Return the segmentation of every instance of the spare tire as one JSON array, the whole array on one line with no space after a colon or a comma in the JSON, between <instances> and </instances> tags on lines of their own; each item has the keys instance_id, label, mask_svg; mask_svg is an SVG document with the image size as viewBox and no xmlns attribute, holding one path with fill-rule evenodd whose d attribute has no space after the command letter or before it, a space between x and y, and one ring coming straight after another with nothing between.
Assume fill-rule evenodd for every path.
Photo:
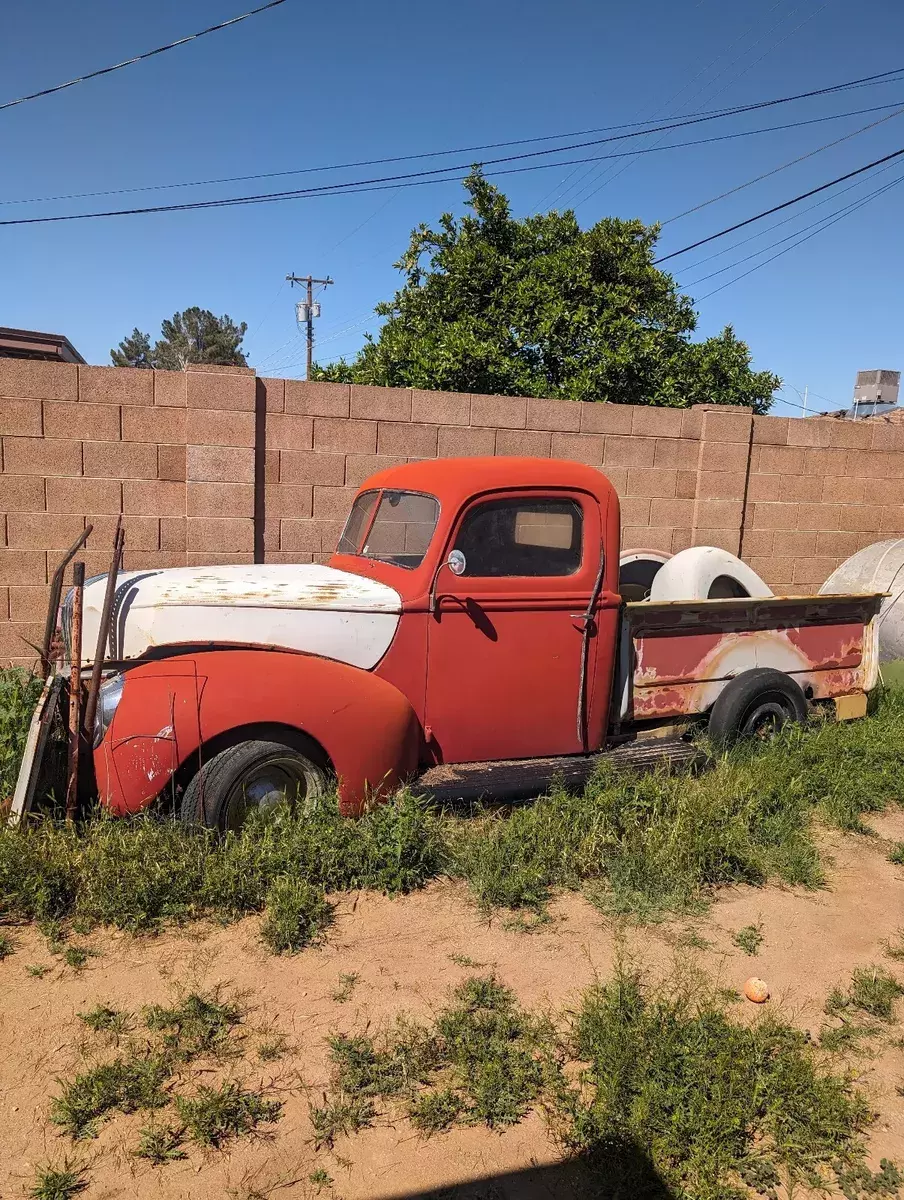
<instances>
[{"instance_id":1,"label":"spare tire","mask_svg":"<svg viewBox=\"0 0 904 1200\"><path fill-rule=\"evenodd\" d=\"M712 708L708 727L710 735L717 743L728 744L746 737L765 737L788 722L803 723L808 717L808 703L802 690L794 679L780 671L770 668L757 668L745 672L730 681L721 692Z\"/></svg>"}]
</instances>

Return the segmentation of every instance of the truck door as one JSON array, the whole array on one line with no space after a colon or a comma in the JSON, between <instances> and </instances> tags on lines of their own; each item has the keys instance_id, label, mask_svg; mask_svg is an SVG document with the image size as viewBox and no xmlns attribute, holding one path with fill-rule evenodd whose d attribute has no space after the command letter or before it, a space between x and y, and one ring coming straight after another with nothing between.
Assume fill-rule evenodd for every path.
<instances>
[{"instance_id":1,"label":"truck door","mask_svg":"<svg viewBox=\"0 0 904 1200\"><path fill-rule=\"evenodd\" d=\"M601 640L612 659L617 598L613 596L612 627L600 638L598 621L591 620L585 647L583 613L588 610L600 573L602 547L600 511L596 499L581 492L521 490L476 499L464 510L453 530L443 558L454 549L464 554L465 566L460 576L443 566L437 575L434 612L429 619L426 719L439 760L447 763L574 754L587 749L587 730L579 726L589 707ZM583 683L586 708L578 714Z\"/></svg>"}]
</instances>

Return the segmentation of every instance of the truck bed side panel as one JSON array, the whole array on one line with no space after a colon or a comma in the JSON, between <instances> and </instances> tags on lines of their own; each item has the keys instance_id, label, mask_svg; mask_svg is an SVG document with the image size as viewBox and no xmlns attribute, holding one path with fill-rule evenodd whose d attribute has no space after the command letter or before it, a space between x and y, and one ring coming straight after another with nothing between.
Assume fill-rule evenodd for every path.
<instances>
[{"instance_id":1,"label":"truck bed side panel","mask_svg":"<svg viewBox=\"0 0 904 1200\"><path fill-rule=\"evenodd\" d=\"M629 710L636 720L692 715L707 711L728 681L743 671L758 667L772 667L794 677L809 697L819 700L872 689L877 679L876 621L881 595L851 595L627 604L626 619L630 625L634 662Z\"/></svg>"}]
</instances>

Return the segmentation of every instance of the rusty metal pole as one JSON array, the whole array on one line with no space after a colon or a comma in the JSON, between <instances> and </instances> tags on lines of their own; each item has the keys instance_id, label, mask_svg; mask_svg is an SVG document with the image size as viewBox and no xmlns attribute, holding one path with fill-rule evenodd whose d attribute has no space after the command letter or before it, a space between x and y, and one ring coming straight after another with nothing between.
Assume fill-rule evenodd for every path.
<instances>
[{"instance_id":1,"label":"rusty metal pole","mask_svg":"<svg viewBox=\"0 0 904 1200\"><path fill-rule=\"evenodd\" d=\"M98 629L94 660L86 704L84 724L87 738L93 738L93 728L110 626L117 576L121 565L124 543L124 532L122 526L122 516L120 515L117 522L110 568L107 578L103 605Z\"/></svg>"},{"instance_id":2,"label":"rusty metal pole","mask_svg":"<svg viewBox=\"0 0 904 1200\"><path fill-rule=\"evenodd\" d=\"M45 680L50 673L52 665L51 654L65 569L92 532L94 526L89 524L70 547L56 569L52 578L41 653L41 660Z\"/></svg>"},{"instance_id":3,"label":"rusty metal pole","mask_svg":"<svg viewBox=\"0 0 904 1200\"><path fill-rule=\"evenodd\" d=\"M66 793L66 820L73 821L77 813L78 803L78 785L81 731L81 683L83 604L85 566L82 561L76 561L73 567L73 602L71 636L71 656L69 710L67 786Z\"/></svg>"}]
</instances>

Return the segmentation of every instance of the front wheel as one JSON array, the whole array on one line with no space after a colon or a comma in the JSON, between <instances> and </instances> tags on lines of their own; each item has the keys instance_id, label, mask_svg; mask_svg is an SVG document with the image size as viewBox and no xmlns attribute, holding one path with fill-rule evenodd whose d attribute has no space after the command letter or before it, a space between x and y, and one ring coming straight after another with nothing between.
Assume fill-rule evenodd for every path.
<instances>
[{"instance_id":1,"label":"front wheel","mask_svg":"<svg viewBox=\"0 0 904 1200\"><path fill-rule=\"evenodd\" d=\"M215 755L199 769L186 788L179 813L183 821L224 831L240 829L251 812L270 813L283 803L293 806L305 800L317 799L326 792L327 778L325 770L309 756L286 744L272 741L248 740L226 748Z\"/></svg>"},{"instance_id":2,"label":"front wheel","mask_svg":"<svg viewBox=\"0 0 904 1200\"><path fill-rule=\"evenodd\" d=\"M746 671L729 682L719 695L713 706L708 727L710 735L717 743L728 744L743 738L767 738L787 722L804 723L808 714L807 700L797 681L777 670L766 667Z\"/></svg>"}]
</instances>

